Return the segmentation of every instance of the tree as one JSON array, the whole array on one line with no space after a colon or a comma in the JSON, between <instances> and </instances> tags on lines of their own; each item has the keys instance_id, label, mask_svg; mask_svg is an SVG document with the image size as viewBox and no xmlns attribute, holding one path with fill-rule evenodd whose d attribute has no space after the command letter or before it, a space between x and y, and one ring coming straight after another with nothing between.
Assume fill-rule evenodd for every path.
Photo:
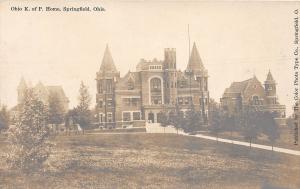
<instances>
[{"instance_id":1,"label":"tree","mask_svg":"<svg viewBox=\"0 0 300 189\"><path fill-rule=\"evenodd\" d=\"M166 112L164 110L163 112L159 112L157 115L157 120L160 124L163 128L164 126L164 134L165 132L165 127L166 127L171 124L169 124L169 119Z\"/></svg>"},{"instance_id":2,"label":"tree","mask_svg":"<svg viewBox=\"0 0 300 189\"><path fill-rule=\"evenodd\" d=\"M252 142L255 138L256 140L260 129L258 126L261 118L261 117L259 114L259 112L248 108L243 112L242 119L242 132L246 140L248 140L250 144L250 148L251 148Z\"/></svg>"},{"instance_id":3,"label":"tree","mask_svg":"<svg viewBox=\"0 0 300 189\"><path fill-rule=\"evenodd\" d=\"M62 123L63 123L65 114L63 104L61 102L59 97L57 93L51 92L49 95L49 101L48 99L49 105L48 104L49 114L49 123L51 124L56 126L56 132L58 129L58 125Z\"/></svg>"},{"instance_id":4,"label":"tree","mask_svg":"<svg viewBox=\"0 0 300 189\"><path fill-rule=\"evenodd\" d=\"M75 130L78 131L78 128L75 128L78 120L78 112L76 108L73 109L68 111L68 112L65 116L65 125L67 134L71 135L70 134L71 130Z\"/></svg>"},{"instance_id":5,"label":"tree","mask_svg":"<svg viewBox=\"0 0 300 189\"><path fill-rule=\"evenodd\" d=\"M269 142L270 140L272 147L272 151L273 149L275 141L280 137L280 136L278 124L276 123L274 118L278 116L276 114L274 111L273 113L269 112L263 112L261 116L261 124L262 132L268 136Z\"/></svg>"},{"instance_id":6,"label":"tree","mask_svg":"<svg viewBox=\"0 0 300 189\"><path fill-rule=\"evenodd\" d=\"M178 130L181 128L183 128L185 119L184 120L184 115L182 111L180 111L180 109L178 105L179 104L176 104L175 111L171 111L169 114L168 122L171 126L172 125L176 128L177 132L178 135Z\"/></svg>"},{"instance_id":7,"label":"tree","mask_svg":"<svg viewBox=\"0 0 300 189\"><path fill-rule=\"evenodd\" d=\"M10 116L8 111L7 110L6 106L2 106L0 113L0 134L2 130L4 130L8 129L10 121Z\"/></svg>"},{"instance_id":8,"label":"tree","mask_svg":"<svg viewBox=\"0 0 300 189\"><path fill-rule=\"evenodd\" d=\"M203 125L204 121L202 118L202 114L199 112L195 111L194 107L192 106L186 113L185 119L184 123L183 128L185 132L192 132L199 131Z\"/></svg>"},{"instance_id":9,"label":"tree","mask_svg":"<svg viewBox=\"0 0 300 189\"><path fill-rule=\"evenodd\" d=\"M32 89L28 89L25 95L25 101L18 120L16 127L10 129L9 134L8 140L10 145L9 149L11 149L7 155L7 162L11 168L20 170L24 172L29 173L35 171L41 170L45 161L47 160L50 154L51 146L52 146L49 140L50 134L50 130L47 123L47 119L48 115L46 107L37 97L34 93Z\"/></svg>"},{"instance_id":10,"label":"tree","mask_svg":"<svg viewBox=\"0 0 300 189\"><path fill-rule=\"evenodd\" d=\"M221 127L221 125L223 120L222 112L217 110L213 110L211 113L210 127L209 127L212 133L216 135L217 139L218 142L218 135L221 130L222 125Z\"/></svg>"},{"instance_id":11,"label":"tree","mask_svg":"<svg viewBox=\"0 0 300 189\"><path fill-rule=\"evenodd\" d=\"M80 126L82 129L84 135L84 130L90 125L91 121L91 110L90 112L91 97L88 90L88 87L81 81L78 100L79 100L79 104L76 108L77 114L77 122Z\"/></svg>"}]
</instances>

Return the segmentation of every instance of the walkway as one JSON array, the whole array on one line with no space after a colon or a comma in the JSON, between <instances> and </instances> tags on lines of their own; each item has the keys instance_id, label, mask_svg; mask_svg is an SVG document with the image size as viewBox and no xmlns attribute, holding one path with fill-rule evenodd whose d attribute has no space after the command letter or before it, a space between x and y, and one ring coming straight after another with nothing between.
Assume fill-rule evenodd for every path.
<instances>
[{"instance_id":1,"label":"walkway","mask_svg":"<svg viewBox=\"0 0 300 189\"><path fill-rule=\"evenodd\" d=\"M191 135L188 134L183 132L184 131L180 130L179 129L178 134L187 136L192 137L194 137L206 139L220 142L233 144L242 146L246 146L248 147L250 146L249 142L245 142L227 139L222 138L218 138L201 134ZM300 156L300 151L293 150L284 148L275 147L274 146L272 150L272 146L263 145L252 143L251 146L253 148L261 149L266 150L283 153L287 154ZM146 128L147 133L177 133L177 130L173 127L167 127L165 128L160 126L156 124L157 125L147 125Z\"/></svg>"}]
</instances>

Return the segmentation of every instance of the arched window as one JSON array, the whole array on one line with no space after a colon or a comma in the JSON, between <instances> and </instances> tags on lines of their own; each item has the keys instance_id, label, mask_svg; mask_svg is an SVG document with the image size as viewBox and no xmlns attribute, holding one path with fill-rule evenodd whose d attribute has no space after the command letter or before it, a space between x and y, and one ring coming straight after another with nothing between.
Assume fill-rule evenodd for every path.
<instances>
[{"instance_id":1,"label":"arched window","mask_svg":"<svg viewBox=\"0 0 300 189\"><path fill-rule=\"evenodd\" d=\"M154 78L152 79L151 79L150 83L151 91L156 92L162 91L161 90L161 80L158 78Z\"/></svg>"},{"instance_id":2,"label":"arched window","mask_svg":"<svg viewBox=\"0 0 300 189\"><path fill-rule=\"evenodd\" d=\"M161 104L162 104L162 82L160 78L152 78L150 81L150 92L151 96L150 99L151 97L150 101L151 99L151 104L156 104L154 105Z\"/></svg>"},{"instance_id":3,"label":"arched window","mask_svg":"<svg viewBox=\"0 0 300 189\"><path fill-rule=\"evenodd\" d=\"M258 96L254 96L253 95L252 100L253 105L260 105L259 97Z\"/></svg>"}]
</instances>

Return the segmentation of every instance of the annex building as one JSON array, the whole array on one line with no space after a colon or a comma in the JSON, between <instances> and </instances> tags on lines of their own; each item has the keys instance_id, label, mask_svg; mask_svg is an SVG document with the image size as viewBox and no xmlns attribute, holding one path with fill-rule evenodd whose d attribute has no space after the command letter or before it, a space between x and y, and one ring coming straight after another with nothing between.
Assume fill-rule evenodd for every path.
<instances>
[{"instance_id":1,"label":"annex building","mask_svg":"<svg viewBox=\"0 0 300 189\"><path fill-rule=\"evenodd\" d=\"M280 104L277 96L276 89L276 82L273 77L270 70L263 85L255 76L247 80L239 82L233 82L230 87L225 89L224 93L221 99L221 108L231 114L237 114L243 111L247 107L251 107L257 110L262 111L277 112L278 116L277 120L282 124L285 124L285 119L286 115L285 110L286 110L285 105Z\"/></svg>"},{"instance_id":2,"label":"annex building","mask_svg":"<svg viewBox=\"0 0 300 189\"><path fill-rule=\"evenodd\" d=\"M192 106L201 113L204 124L207 124L208 118L209 101L208 78L208 74L203 64L195 43L194 42L186 69L182 71L177 70L176 63L176 50L172 48L168 48L164 49L164 60L153 59L152 61L140 60L136 67L136 71L130 73L130 71L121 78L120 73L116 67L112 55L107 45L106 47L100 68L96 75L97 90L96 99L96 109L99 125L106 127L136 127L145 126L146 123L160 123L162 118L163 113L168 114L175 110L176 106L179 106L180 110L184 112Z\"/></svg>"}]
</instances>

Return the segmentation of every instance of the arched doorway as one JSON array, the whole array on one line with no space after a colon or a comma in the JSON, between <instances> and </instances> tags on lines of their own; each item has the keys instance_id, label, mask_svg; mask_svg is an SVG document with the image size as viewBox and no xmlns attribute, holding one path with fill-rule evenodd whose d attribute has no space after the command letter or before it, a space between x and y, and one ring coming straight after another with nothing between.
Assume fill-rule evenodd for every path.
<instances>
[{"instance_id":1,"label":"arched doorway","mask_svg":"<svg viewBox=\"0 0 300 189\"><path fill-rule=\"evenodd\" d=\"M154 123L154 113L150 112L149 114L148 112L148 122L150 123Z\"/></svg>"}]
</instances>

